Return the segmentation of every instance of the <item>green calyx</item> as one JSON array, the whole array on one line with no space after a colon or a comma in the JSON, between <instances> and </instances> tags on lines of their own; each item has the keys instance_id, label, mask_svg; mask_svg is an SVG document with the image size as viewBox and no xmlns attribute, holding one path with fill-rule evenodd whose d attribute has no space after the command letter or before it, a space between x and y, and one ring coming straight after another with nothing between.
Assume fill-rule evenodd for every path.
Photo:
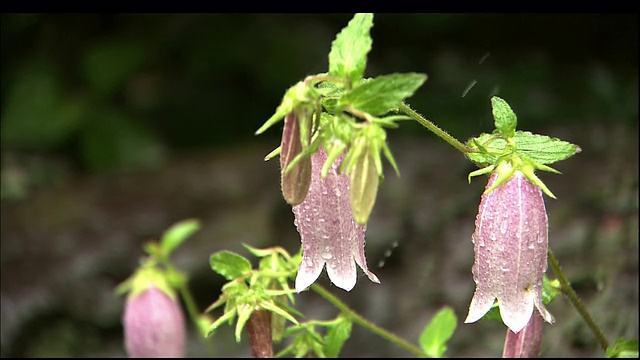
<instances>
[{"instance_id":1,"label":"green calyx","mask_svg":"<svg viewBox=\"0 0 640 360\"><path fill-rule=\"evenodd\" d=\"M535 174L535 170L542 170L560 174L560 172L547 165L563 160L582 151L579 146L559 139L524 131L516 131L517 117L508 104L503 99L494 96L491 100L496 129L490 134L484 133L469 140L466 144L471 151L465 153L466 157L481 168L470 173L468 177L470 183L471 177L490 173L494 171L498 171L498 178L484 193L490 192L512 177L515 171L520 171L533 183L540 188L550 197L557 198Z\"/></svg>"},{"instance_id":2,"label":"green calyx","mask_svg":"<svg viewBox=\"0 0 640 360\"><path fill-rule=\"evenodd\" d=\"M485 190L484 194L489 193L511 178L517 171L521 171L527 179L540 188L546 194L555 200L557 198L540 179L535 174L536 169L552 172L560 174L560 172L546 165L537 163L518 152L515 143L509 139L509 145L503 155L497 157L496 163L470 173L468 176L469 183L472 177L493 172L497 172L497 178L491 186Z\"/></svg>"},{"instance_id":3,"label":"green calyx","mask_svg":"<svg viewBox=\"0 0 640 360\"><path fill-rule=\"evenodd\" d=\"M155 287L163 292L173 300L177 300L177 294L168 282L166 274L160 270L153 266L141 266L126 282L129 288L128 300L132 300L150 288Z\"/></svg>"}]
</instances>

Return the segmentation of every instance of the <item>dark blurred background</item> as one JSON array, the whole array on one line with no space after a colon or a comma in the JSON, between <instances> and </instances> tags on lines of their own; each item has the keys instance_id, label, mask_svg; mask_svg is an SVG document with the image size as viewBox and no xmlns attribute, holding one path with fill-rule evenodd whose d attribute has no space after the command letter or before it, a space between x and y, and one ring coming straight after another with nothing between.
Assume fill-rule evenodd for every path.
<instances>
[{"instance_id":1,"label":"dark blurred background","mask_svg":"<svg viewBox=\"0 0 640 360\"><path fill-rule=\"evenodd\" d=\"M2 274L2 356L124 356L120 320L123 299L113 295L113 288L135 269L144 242L157 237L171 224L185 218L200 218L204 228L175 255L188 273L201 309L216 300L223 280L207 268L208 253L228 248L248 255L240 243L258 246L282 245L293 253L299 245L290 210L280 196L277 159L264 163L263 156L279 145L279 125L256 138L254 131L273 114L286 89L308 75L325 72L332 40L353 14L1 14L1 138ZM366 76L412 71L426 73L429 79L408 102L418 111L461 140L493 129L489 97L499 94L518 115L518 129L554 136L580 145L584 152L555 165L565 175L541 174L559 200L547 199L550 221L550 245L612 342L617 336L638 337L638 14L375 14ZM368 284L364 278L350 294L331 288L352 306L380 324L416 343L421 328L441 305L451 304L462 322L473 291L471 231L484 179L465 180L474 167L452 148L415 123L407 122L387 134L402 176L387 172L367 233L367 258L383 285ZM559 321L549 326L542 353L546 356L603 356L592 336L563 298L549 308ZM461 324L449 347L448 356L499 356L505 330L500 323ZM235 345L230 328L221 330L208 346L192 337L189 356L248 356L247 340ZM342 354L346 356L409 356L356 327ZM319 317L336 315L334 310L306 293L300 296L300 307L315 310Z\"/></svg>"}]
</instances>

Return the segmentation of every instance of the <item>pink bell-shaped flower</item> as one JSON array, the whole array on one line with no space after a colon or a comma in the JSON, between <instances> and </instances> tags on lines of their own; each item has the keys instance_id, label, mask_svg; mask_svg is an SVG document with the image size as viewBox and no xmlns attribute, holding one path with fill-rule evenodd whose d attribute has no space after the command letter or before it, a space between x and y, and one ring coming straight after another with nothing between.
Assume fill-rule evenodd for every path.
<instances>
[{"instance_id":1,"label":"pink bell-shaped flower","mask_svg":"<svg viewBox=\"0 0 640 360\"><path fill-rule=\"evenodd\" d=\"M474 245L475 258L472 270L476 288L465 323L472 323L483 317L490 309L497 297L501 316L506 326L515 334L521 331L530 320L535 306L546 322L553 323L553 317L545 308L542 301L542 284L547 265L548 227L547 215L541 189L529 180L521 170L513 168L510 162L502 162L491 175L486 189L495 188L483 194L476 219L472 241Z\"/></svg>"},{"instance_id":2,"label":"pink bell-shaped flower","mask_svg":"<svg viewBox=\"0 0 640 360\"><path fill-rule=\"evenodd\" d=\"M152 285L138 294L130 293L126 302L122 321L124 329L125 348L129 357L184 357L184 352L186 336L185 319L179 301Z\"/></svg>"},{"instance_id":3,"label":"pink bell-shaped flower","mask_svg":"<svg viewBox=\"0 0 640 360\"><path fill-rule=\"evenodd\" d=\"M301 292L315 282L326 265L328 275L332 283L348 292L355 286L357 278L356 264L362 269L371 281L379 283L379 279L368 269L364 251L366 225L360 225L355 222L351 209L350 196L350 179L349 175L338 173L337 169L344 156L343 154L333 163L325 179L321 178L321 169L327 158L326 150L321 145L319 149L311 158L312 162L312 178L308 193L305 199L301 204L292 207L295 218L294 222L301 237L303 256L296 279L296 291Z\"/></svg>"}]
</instances>

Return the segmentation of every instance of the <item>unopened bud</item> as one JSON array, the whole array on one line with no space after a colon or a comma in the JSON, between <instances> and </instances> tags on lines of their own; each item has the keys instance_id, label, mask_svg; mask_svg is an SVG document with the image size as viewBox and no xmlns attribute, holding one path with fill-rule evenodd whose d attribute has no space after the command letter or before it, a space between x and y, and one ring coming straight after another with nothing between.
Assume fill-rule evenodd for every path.
<instances>
[{"instance_id":1,"label":"unopened bud","mask_svg":"<svg viewBox=\"0 0 640 360\"><path fill-rule=\"evenodd\" d=\"M179 303L163 291L152 286L137 295L130 294L126 302L123 317L125 348L129 357L184 357L185 339L186 333L184 316Z\"/></svg>"},{"instance_id":2,"label":"unopened bud","mask_svg":"<svg viewBox=\"0 0 640 360\"><path fill-rule=\"evenodd\" d=\"M294 110L285 117L285 123L282 136L280 160L281 164L281 186L283 195L288 204L294 205L298 205L304 200L307 195L311 181L311 157L306 157L300 160L288 171L288 167L291 163L303 150L303 143L300 130L301 122ZM308 118L303 124L306 128L305 134L309 137L304 140L307 145L309 142L312 122Z\"/></svg>"}]
</instances>

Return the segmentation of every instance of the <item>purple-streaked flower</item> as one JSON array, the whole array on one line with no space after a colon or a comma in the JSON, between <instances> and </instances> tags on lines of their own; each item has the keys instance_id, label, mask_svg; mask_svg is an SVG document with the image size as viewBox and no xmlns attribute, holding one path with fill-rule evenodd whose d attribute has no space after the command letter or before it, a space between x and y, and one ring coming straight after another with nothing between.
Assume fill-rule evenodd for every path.
<instances>
[{"instance_id":1,"label":"purple-streaked flower","mask_svg":"<svg viewBox=\"0 0 640 360\"><path fill-rule=\"evenodd\" d=\"M350 197L350 179L349 175L338 173L338 166L344 157L342 154L332 165L325 179L321 178L321 169L328 156L324 147L320 146L319 150L311 157L312 163L312 179L308 193L304 201L299 205L291 207L296 218L294 222L301 237L303 256L296 279L296 291L300 292L316 281L326 263L328 275L333 284L349 292L355 286L357 277L356 263L362 269L371 281L379 283L379 279L368 269L364 251L366 226L355 223L351 208Z\"/></svg>"},{"instance_id":2,"label":"purple-streaked flower","mask_svg":"<svg viewBox=\"0 0 640 360\"><path fill-rule=\"evenodd\" d=\"M502 357L505 358L535 358L539 356L541 348L543 329L543 319L539 314L533 313L533 314L526 326L519 332L517 334L507 328L507 332Z\"/></svg>"},{"instance_id":3,"label":"purple-streaked flower","mask_svg":"<svg viewBox=\"0 0 640 360\"><path fill-rule=\"evenodd\" d=\"M303 150L303 145L308 145L311 135L311 127L312 123L311 118L312 113L307 109L303 107L300 109L292 112L285 116L283 132L281 143L281 152L280 156L281 168L281 187L285 200L292 205L298 205L304 200L308 192L309 185L311 181L311 161L309 157L305 157L292 166L290 170L285 172L289 165Z\"/></svg>"},{"instance_id":4,"label":"purple-streaked flower","mask_svg":"<svg viewBox=\"0 0 640 360\"><path fill-rule=\"evenodd\" d=\"M130 293L125 305L123 320L125 347L128 357L184 357L185 340L186 332L184 315L178 301L153 285L138 294Z\"/></svg>"},{"instance_id":5,"label":"purple-streaked flower","mask_svg":"<svg viewBox=\"0 0 640 360\"><path fill-rule=\"evenodd\" d=\"M475 322L484 316L490 309L497 297L501 317L506 326L514 333L520 332L530 320L535 306L545 321L552 323L554 319L545 308L542 301L542 284L547 265L548 221L541 189L530 181L522 171L513 169L510 163L502 162L490 177L486 189L489 190L496 181L504 181L492 190L483 194L475 223L475 231L472 236L474 246L475 258L472 270L476 288L465 323Z\"/></svg>"}]
</instances>

